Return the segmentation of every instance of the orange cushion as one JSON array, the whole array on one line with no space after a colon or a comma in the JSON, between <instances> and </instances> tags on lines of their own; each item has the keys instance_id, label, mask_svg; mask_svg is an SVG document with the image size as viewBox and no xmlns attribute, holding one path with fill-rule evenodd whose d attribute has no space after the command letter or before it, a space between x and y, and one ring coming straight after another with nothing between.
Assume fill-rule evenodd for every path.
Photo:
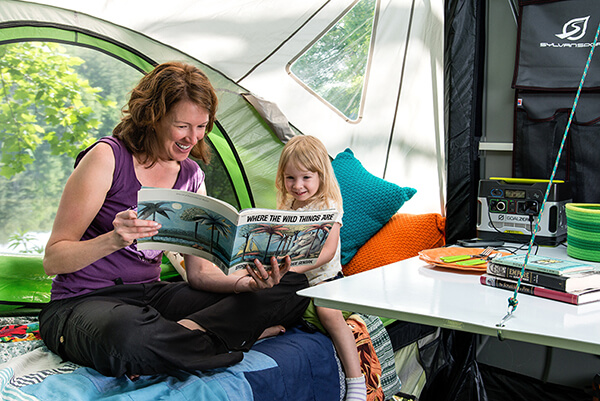
<instances>
[{"instance_id":1,"label":"orange cushion","mask_svg":"<svg viewBox=\"0 0 600 401\"><path fill-rule=\"evenodd\" d=\"M343 273L347 276L388 264L418 255L420 251L445 245L445 218L438 213L420 214L409 214L397 213L372 237L359 249L354 257L343 268Z\"/></svg>"}]
</instances>

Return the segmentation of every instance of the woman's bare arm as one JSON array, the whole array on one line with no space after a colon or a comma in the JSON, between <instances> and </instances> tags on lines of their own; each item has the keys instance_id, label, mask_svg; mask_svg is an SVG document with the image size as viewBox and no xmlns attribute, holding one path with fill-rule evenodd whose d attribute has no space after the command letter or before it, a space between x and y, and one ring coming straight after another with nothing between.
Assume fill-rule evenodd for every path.
<instances>
[{"instance_id":1,"label":"woman's bare arm","mask_svg":"<svg viewBox=\"0 0 600 401\"><path fill-rule=\"evenodd\" d=\"M62 195L55 219L51 235L47 244L44 259L44 270L49 275L74 272L107 255L132 243L134 239L154 235L157 228L153 222L137 219L135 211L130 210L119 213L114 221L115 229L107 233L86 241L81 241L81 237L100 209L111 186L113 173L115 168L115 160L110 144L99 143L84 156L69 178Z\"/></svg>"}]
</instances>

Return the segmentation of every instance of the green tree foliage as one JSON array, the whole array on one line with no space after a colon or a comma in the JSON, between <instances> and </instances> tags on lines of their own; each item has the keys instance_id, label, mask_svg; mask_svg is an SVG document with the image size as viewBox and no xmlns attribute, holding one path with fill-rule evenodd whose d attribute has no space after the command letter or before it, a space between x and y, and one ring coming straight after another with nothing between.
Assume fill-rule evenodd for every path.
<instances>
[{"instance_id":1,"label":"green tree foliage","mask_svg":"<svg viewBox=\"0 0 600 401\"><path fill-rule=\"evenodd\" d=\"M300 80L318 95L328 102L351 120L356 120L359 115L360 105L365 79L374 20L376 0L361 0L336 24L291 65L291 72Z\"/></svg>"},{"instance_id":2,"label":"green tree foliage","mask_svg":"<svg viewBox=\"0 0 600 401\"><path fill-rule=\"evenodd\" d=\"M87 61L72 55L74 47L48 43L30 43L11 44L0 46L0 218L3 223L0 227L0 243L4 243L17 233L38 232L49 232L54 218L63 187L73 168L74 156L100 136L109 135L113 127L102 124L101 120L117 121L120 115L120 109L114 99L120 99L100 86L92 87L81 68L85 64L100 64L99 59L109 59L119 66L124 64L103 54L89 50ZM139 80L141 74L128 66L129 76Z\"/></svg>"},{"instance_id":3,"label":"green tree foliage","mask_svg":"<svg viewBox=\"0 0 600 401\"><path fill-rule=\"evenodd\" d=\"M16 174L24 171L26 166L35 160L35 153L40 145L47 142L50 154L75 156L84 148L92 143L101 122L95 118L94 109L115 106L114 102L105 100L97 94L102 89L90 87L88 80L82 78L75 72L74 67L83 63L82 59L66 55L63 47L53 43L21 43L3 46L0 51L0 79L2 86L2 101L0 105L0 136L1 140L0 175L10 179Z\"/></svg>"},{"instance_id":4,"label":"green tree foliage","mask_svg":"<svg viewBox=\"0 0 600 401\"><path fill-rule=\"evenodd\" d=\"M142 76L141 72L135 70L129 65L97 51L92 49L72 46L69 49L69 53L87 61L75 67L79 76L86 77L92 87L98 88L102 88L101 96L106 100L114 102L115 107L103 107L97 110L97 117L101 122L100 130L103 136L111 135L112 131L121 119L121 109L126 106L131 92Z\"/></svg>"}]
</instances>

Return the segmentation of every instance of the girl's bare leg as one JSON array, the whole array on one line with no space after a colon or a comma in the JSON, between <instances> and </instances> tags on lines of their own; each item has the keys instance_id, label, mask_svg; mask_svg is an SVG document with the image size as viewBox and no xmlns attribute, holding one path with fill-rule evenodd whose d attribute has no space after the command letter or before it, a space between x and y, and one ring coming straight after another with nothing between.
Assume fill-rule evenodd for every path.
<instances>
[{"instance_id":1,"label":"girl's bare leg","mask_svg":"<svg viewBox=\"0 0 600 401\"><path fill-rule=\"evenodd\" d=\"M322 307L316 307L317 314L321 322L331 337L339 357L342 363L346 376L347 388L346 401L354 400L359 401L366 400L366 388L365 379L362 373L354 335L344 319L341 311Z\"/></svg>"}]
</instances>

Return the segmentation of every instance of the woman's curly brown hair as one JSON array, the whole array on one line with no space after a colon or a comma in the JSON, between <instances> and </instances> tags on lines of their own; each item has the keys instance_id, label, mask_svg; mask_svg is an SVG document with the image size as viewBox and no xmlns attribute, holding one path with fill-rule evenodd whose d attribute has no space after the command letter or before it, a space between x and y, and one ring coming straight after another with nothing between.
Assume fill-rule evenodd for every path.
<instances>
[{"instance_id":1,"label":"woman's curly brown hair","mask_svg":"<svg viewBox=\"0 0 600 401\"><path fill-rule=\"evenodd\" d=\"M189 100L208 111L209 119L206 129L206 135L212 130L217 109L218 101L215 91L207 76L195 66L178 62L168 62L159 65L153 70L142 78L138 84L132 91L127 107L123 111L123 116L120 122L113 131L113 136L122 140L130 152L138 158L139 163L152 165L158 161L159 145L155 128L158 122L168 114L175 104L182 100ZM210 159L210 153L205 137L197 143L191 151L191 156L208 163Z\"/></svg>"}]
</instances>

